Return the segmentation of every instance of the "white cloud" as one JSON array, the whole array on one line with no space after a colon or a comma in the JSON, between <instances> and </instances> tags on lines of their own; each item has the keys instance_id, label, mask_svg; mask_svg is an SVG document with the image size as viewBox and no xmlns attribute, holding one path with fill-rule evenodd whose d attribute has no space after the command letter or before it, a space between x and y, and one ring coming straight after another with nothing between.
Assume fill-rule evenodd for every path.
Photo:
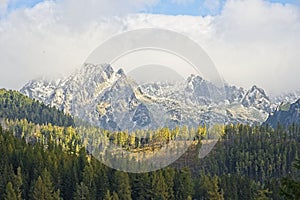
<instances>
[{"instance_id":1,"label":"white cloud","mask_svg":"<svg viewBox=\"0 0 300 200\"><path fill-rule=\"evenodd\" d=\"M88 23L94 22L98 22L103 16L108 17L119 16L123 16L129 13L138 11L142 11L146 8L159 2L159 0L110 0L63 0L61 4L56 5L61 12L61 19L62 23L78 28L82 28L82 25L86 25Z\"/></svg>"},{"instance_id":2,"label":"white cloud","mask_svg":"<svg viewBox=\"0 0 300 200\"><path fill-rule=\"evenodd\" d=\"M9 0L0 0L0 17L5 13L9 2Z\"/></svg>"},{"instance_id":3,"label":"white cloud","mask_svg":"<svg viewBox=\"0 0 300 200\"><path fill-rule=\"evenodd\" d=\"M87 6L84 0L77 0L78 4L74 5L76 1L66 0L61 3L50 1L41 3L33 8L15 11L0 21L0 87L19 88L29 80L41 75L54 75L68 72L81 65L92 50L111 35L127 30L148 27L168 28L186 34L199 43L214 61L221 75L230 83L247 88L256 83L270 92L276 93L299 88L300 60L299 52L300 40L300 13L299 8L294 6L271 3L261 0L244 1L240 0L230 0L225 4L221 14L213 17L174 16L139 14L127 14L143 10L148 6L158 2L154 0L127 0L125 4L117 0L110 0L92 1Z\"/></svg>"},{"instance_id":4,"label":"white cloud","mask_svg":"<svg viewBox=\"0 0 300 200\"><path fill-rule=\"evenodd\" d=\"M271 3L265 1L259 0L244 1L240 0L230 0L225 6L221 15L215 18L213 26L215 30L214 41L209 41L207 49L219 67L221 72L228 81L248 87L252 83L258 84L266 88L271 92L280 92L291 89L299 89L299 80L298 75L300 72L300 59L297 55L299 51L300 41L300 12L299 8L294 6Z\"/></svg>"},{"instance_id":5,"label":"white cloud","mask_svg":"<svg viewBox=\"0 0 300 200\"><path fill-rule=\"evenodd\" d=\"M0 0L0 6L3 7L7 6L8 0Z\"/></svg>"},{"instance_id":6,"label":"white cloud","mask_svg":"<svg viewBox=\"0 0 300 200\"><path fill-rule=\"evenodd\" d=\"M18 89L28 80L42 75L53 75L66 73L81 65L91 51L99 45L102 41L110 36L119 32L124 28L122 21L118 16L123 16L129 13L139 11L152 4L156 4L156 0L92 0L88 2L85 0L66 0L64 1L46 1L35 6L33 8L19 9L10 13L7 17L0 19L0 87L6 87Z\"/></svg>"}]
</instances>

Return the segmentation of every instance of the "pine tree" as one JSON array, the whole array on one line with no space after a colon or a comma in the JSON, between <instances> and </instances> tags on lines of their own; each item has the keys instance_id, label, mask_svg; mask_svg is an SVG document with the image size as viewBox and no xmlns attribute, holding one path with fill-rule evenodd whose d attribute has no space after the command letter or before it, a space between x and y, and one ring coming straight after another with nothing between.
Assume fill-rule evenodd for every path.
<instances>
[{"instance_id":1,"label":"pine tree","mask_svg":"<svg viewBox=\"0 0 300 200\"><path fill-rule=\"evenodd\" d=\"M189 169L188 168L184 168L178 172L176 172L176 176L174 186L175 195L175 199L182 199L182 200L186 199L190 196L193 196L193 181L191 178L191 173Z\"/></svg>"},{"instance_id":2,"label":"pine tree","mask_svg":"<svg viewBox=\"0 0 300 200\"><path fill-rule=\"evenodd\" d=\"M21 169L19 166L17 169L17 175L15 175L14 180L15 185L15 189L17 197L18 200L21 200L22 198L22 196L21 187L23 183Z\"/></svg>"},{"instance_id":3,"label":"pine tree","mask_svg":"<svg viewBox=\"0 0 300 200\"><path fill-rule=\"evenodd\" d=\"M120 199L117 193L115 192L113 192L112 199L113 200L119 200Z\"/></svg>"},{"instance_id":4,"label":"pine tree","mask_svg":"<svg viewBox=\"0 0 300 200\"><path fill-rule=\"evenodd\" d=\"M112 197L109 190L107 190L106 194L105 192L104 200L112 200Z\"/></svg>"},{"instance_id":5,"label":"pine tree","mask_svg":"<svg viewBox=\"0 0 300 200\"><path fill-rule=\"evenodd\" d=\"M120 171L116 171L114 175L114 189L116 192L119 198L123 200L131 200L131 189L128 174Z\"/></svg>"},{"instance_id":6,"label":"pine tree","mask_svg":"<svg viewBox=\"0 0 300 200\"><path fill-rule=\"evenodd\" d=\"M137 174L133 175L132 186L132 198L135 199L146 200L150 199L151 195L152 195L151 182L149 176L150 173L143 173L141 174Z\"/></svg>"},{"instance_id":7,"label":"pine tree","mask_svg":"<svg viewBox=\"0 0 300 200\"><path fill-rule=\"evenodd\" d=\"M43 182L41 177L39 176L37 180L34 185L32 193L32 199L35 200L45 200L49 199L49 200L53 199L51 197L51 193L48 191L46 191L46 188Z\"/></svg>"},{"instance_id":8,"label":"pine tree","mask_svg":"<svg viewBox=\"0 0 300 200\"><path fill-rule=\"evenodd\" d=\"M211 186L211 190L209 192L208 190L209 198L209 199L214 200L224 200L223 193L222 189L221 191L218 185L218 180L217 176L213 176L215 177L212 180Z\"/></svg>"},{"instance_id":9,"label":"pine tree","mask_svg":"<svg viewBox=\"0 0 300 200\"><path fill-rule=\"evenodd\" d=\"M50 174L47 170L45 168L42 174L42 178L40 175L38 178L35 182L33 186L31 197L35 200L50 200L59 199L60 191L54 191L53 185L51 179Z\"/></svg>"},{"instance_id":10,"label":"pine tree","mask_svg":"<svg viewBox=\"0 0 300 200\"><path fill-rule=\"evenodd\" d=\"M174 196L174 186L175 170L172 168L168 168L164 170L164 175L165 181L167 188L167 199L172 199L176 198Z\"/></svg>"},{"instance_id":11,"label":"pine tree","mask_svg":"<svg viewBox=\"0 0 300 200\"><path fill-rule=\"evenodd\" d=\"M271 192L267 189L263 190L258 190L255 196L255 199L258 200L269 200L272 198L268 198L268 196L270 193Z\"/></svg>"},{"instance_id":12,"label":"pine tree","mask_svg":"<svg viewBox=\"0 0 300 200\"><path fill-rule=\"evenodd\" d=\"M11 182L8 182L7 187L6 185L6 190L4 199L7 200L18 200L17 195L13 188L13 186Z\"/></svg>"},{"instance_id":13,"label":"pine tree","mask_svg":"<svg viewBox=\"0 0 300 200\"><path fill-rule=\"evenodd\" d=\"M293 179L289 178L283 178L281 181L281 189L280 194L287 199L300 199L300 189L299 191L300 185L300 181L298 180ZM300 160L296 160L294 166L296 169L300 169Z\"/></svg>"},{"instance_id":14,"label":"pine tree","mask_svg":"<svg viewBox=\"0 0 300 200\"><path fill-rule=\"evenodd\" d=\"M78 185L77 183L76 190L74 196L74 200L83 200L83 199L87 200L91 199L89 191L89 188L82 182Z\"/></svg>"},{"instance_id":15,"label":"pine tree","mask_svg":"<svg viewBox=\"0 0 300 200\"><path fill-rule=\"evenodd\" d=\"M45 197L53 198L54 190L54 188L51 180L51 176L48 170L47 169L44 169L43 173L42 171L42 181L45 187L46 194L48 194L50 195Z\"/></svg>"},{"instance_id":16,"label":"pine tree","mask_svg":"<svg viewBox=\"0 0 300 200\"><path fill-rule=\"evenodd\" d=\"M167 199L168 195L167 190L167 186L162 175L162 171L160 170L153 173L152 183L152 187L153 197L154 199L158 199L162 200Z\"/></svg>"}]
</instances>

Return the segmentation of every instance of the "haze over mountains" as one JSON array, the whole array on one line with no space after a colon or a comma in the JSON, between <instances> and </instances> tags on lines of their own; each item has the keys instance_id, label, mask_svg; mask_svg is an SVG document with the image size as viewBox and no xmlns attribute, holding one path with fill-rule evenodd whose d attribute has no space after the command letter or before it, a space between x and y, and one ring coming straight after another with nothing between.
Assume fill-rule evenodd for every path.
<instances>
[{"instance_id":1,"label":"haze over mountains","mask_svg":"<svg viewBox=\"0 0 300 200\"><path fill-rule=\"evenodd\" d=\"M66 78L55 80L33 80L28 83L21 89L21 93L50 105L56 107L65 112L82 119L110 130L129 130L154 128L167 126L172 127L179 125L199 126L199 124L222 123L261 123L265 121L270 113L274 111L282 101L295 102L300 96L300 92L271 98L266 94L264 90L254 85L248 90L234 86L225 85L223 89L219 87L199 76L192 75L186 80L180 81L176 83L159 82L138 84L133 79L126 75L122 69L115 71L109 64L103 64L95 65L86 63L79 71Z\"/></svg>"}]
</instances>

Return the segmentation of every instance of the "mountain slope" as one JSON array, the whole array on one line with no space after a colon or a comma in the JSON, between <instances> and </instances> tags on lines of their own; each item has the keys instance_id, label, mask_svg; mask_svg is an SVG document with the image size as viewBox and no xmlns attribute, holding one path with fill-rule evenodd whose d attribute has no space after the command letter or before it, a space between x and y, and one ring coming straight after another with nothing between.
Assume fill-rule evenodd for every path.
<instances>
[{"instance_id":1,"label":"mountain slope","mask_svg":"<svg viewBox=\"0 0 300 200\"><path fill-rule=\"evenodd\" d=\"M287 103L282 103L277 109L274 113L270 114L268 118L265 123L270 125L274 128L276 128L278 124L278 123L286 127L294 123L299 124L300 124L300 99L298 99L295 103L291 104Z\"/></svg>"},{"instance_id":2,"label":"mountain slope","mask_svg":"<svg viewBox=\"0 0 300 200\"><path fill-rule=\"evenodd\" d=\"M50 123L54 125L61 126L73 126L74 124L73 118L69 115L65 115L62 111L60 111L56 108L47 106L43 103L33 100L22 94L16 91L8 91L4 89L0 89L0 118L10 119L15 120L27 119L27 121L32 122L38 124L45 124Z\"/></svg>"},{"instance_id":3,"label":"mountain slope","mask_svg":"<svg viewBox=\"0 0 300 200\"><path fill-rule=\"evenodd\" d=\"M100 125L103 129L116 130L126 129L130 130L135 127L142 128L146 128L150 126L155 126L155 121L153 120L149 124L149 120L143 118L150 118L150 114L141 101L136 97L135 90L136 86L134 82L128 78L126 76L122 70L114 72L111 66L107 64L93 65L95 64L85 64L79 71L66 78L56 82L50 81L53 84L48 84L49 81L39 80L31 81L21 89L22 93L32 98L38 98L47 104L54 106L67 113L69 113L76 117L89 122L95 125Z\"/></svg>"},{"instance_id":4,"label":"mountain slope","mask_svg":"<svg viewBox=\"0 0 300 200\"><path fill-rule=\"evenodd\" d=\"M270 108L271 104L270 100L263 89L259 88L255 85L245 94L246 95L242 98L241 102L243 106L247 107L252 106L258 109L264 110L265 111L270 112Z\"/></svg>"},{"instance_id":5,"label":"mountain slope","mask_svg":"<svg viewBox=\"0 0 300 200\"><path fill-rule=\"evenodd\" d=\"M224 88L217 86L199 76L192 75L182 82L174 83L162 83L158 82L139 85L133 80L126 76L121 69L115 72L111 66L107 64L90 64L86 63L79 71L66 78L57 81L37 80L32 81L25 85L20 91L31 98L37 99L48 105L54 106L76 117L110 130L124 130L145 129L169 126L173 127L179 125L197 126L206 123L255 123L265 121L270 110L271 102L263 90L255 86L248 91L244 89L226 85Z\"/></svg>"}]
</instances>

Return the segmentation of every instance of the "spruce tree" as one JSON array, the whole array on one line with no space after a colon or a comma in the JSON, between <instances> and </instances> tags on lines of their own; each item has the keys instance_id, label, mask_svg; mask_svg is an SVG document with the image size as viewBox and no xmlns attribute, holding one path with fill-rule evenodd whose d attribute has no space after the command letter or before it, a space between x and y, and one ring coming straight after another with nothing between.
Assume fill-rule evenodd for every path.
<instances>
[{"instance_id":1,"label":"spruce tree","mask_svg":"<svg viewBox=\"0 0 300 200\"><path fill-rule=\"evenodd\" d=\"M131 200L131 190L130 183L129 179L128 174L120 171L116 171L114 174L114 189L120 199L125 200Z\"/></svg>"},{"instance_id":2,"label":"spruce tree","mask_svg":"<svg viewBox=\"0 0 300 200\"><path fill-rule=\"evenodd\" d=\"M82 182L79 184L77 184L76 189L74 196L74 200L83 200L83 199L87 200L91 199L89 191L89 188Z\"/></svg>"},{"instance_id":3,"label":"spruce tree","mask_svg":"<svg viewBox=\"0 0 300 200\"><path fill-rule=\"evenodd\" d=\"M18 200L17 195L14 189L13 190L13 186L11 182L7 182L9 183L6 185L5 197L3 198L6 200Z\"/></svg>"}]
</instances>

